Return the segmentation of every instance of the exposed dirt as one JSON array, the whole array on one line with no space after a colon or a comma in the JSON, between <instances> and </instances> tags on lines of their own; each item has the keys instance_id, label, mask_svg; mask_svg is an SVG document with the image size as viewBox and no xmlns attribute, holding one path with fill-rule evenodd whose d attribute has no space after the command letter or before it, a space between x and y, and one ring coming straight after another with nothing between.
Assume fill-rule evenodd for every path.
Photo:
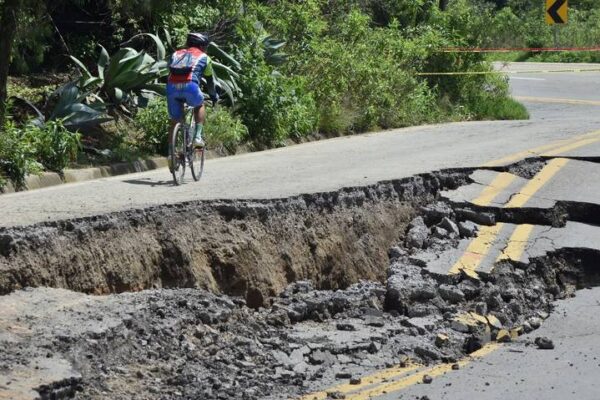
<instances>
[{"instance_id":1,"label":"exposed dirt","mask_svg":"<svg viewBox=\"0 0 600 400\"><path fill-rule=\"evenodd\" d=\"M430 275L401 255L390 262L387 286L364 282L340 291L317 291L307 282L298 282L285 289L270 308L255 310L247 308L243 299L213 294L200 289L165 289L105 296L91 296L59 289L38 288L19 291L1 298L0 341L5 349L0 355L0 389L10 397L25 398L23 388L35 388L32 398L121 399L285 399L309 392L324 384L346 382L367 370L406 363L454 362L488 342L513 332L517 335L537 329L552 309L552 301L573 295L576 289L599 283L600 277L593 261L599 254L566 252L535 260L528 267L503 263L480 282L460 275L453 279ZM470 312L476 313L484 322L465 318ZM390 252L397 255L398 246Z\"/></svg>"},{"instance_id":2,"label":"exposed dirt","mask_svg":"<svg viewBox=\"0 0 600 400\"><path fill-rule=\"evenodd\" d=\"M512 164L507 167L501 169L505 171L526 179L532 179L547 163L546 159L540 158L528 158L523 160L516 163Z\"/></svg>"},{"instance_id":3,"label":"exposed dirt","mask_svg":"<svg viewBox=\"0 0 600 400\"><path fill-rule=\"evenodd\" d=\"M96 294L117 293L152 288L195 287L246 298L250 307L264 305L269 297L277 295L290 283L299 280L312 280L318 288L331 289L343 288L362 279L385 281L386 249L402 235L406 224L415 216L417 205L434 200L440 190L457 187L466 181L468 172L444 172L384 183L364 188L351 188L335 192L264 201L227 201L195 202L123 212L88 218L50 223L15 229L0 229L0 295L24 287L55 287Z\"/></svg>"},{"instance_id":4,"label":"exposed dirt","mask_svg":"<svg viewBox=\"0 0 600 400\"><path fill-rule=\"evenodd\" d=\"M361 188L270 201L194 202L0 231L0 294L0 379L0 397L55 399L289 399L334 383L347 382L370 370L410 363L453 363L492 340L509 341L539 327L552 310L554 300L575 295L575 290L600 284L599 253L575 249L556 251L526 264L503 261L477 280L465 275L432 275L415 257L421 249L440 253L476 233L478 224L490 224L502 218L531 222L540 216L527 209L510 215L494 210L467 209L440 201L439 191L466 184L471 171L447 171ZM591 219L588 205L580 205L580 218Z\"/></svg>"}]
</instances>

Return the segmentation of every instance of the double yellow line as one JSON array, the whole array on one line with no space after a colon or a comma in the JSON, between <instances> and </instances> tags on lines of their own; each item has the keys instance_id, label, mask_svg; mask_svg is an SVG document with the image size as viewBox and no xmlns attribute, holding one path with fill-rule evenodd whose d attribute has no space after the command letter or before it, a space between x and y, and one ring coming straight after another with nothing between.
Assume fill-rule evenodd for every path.
<instances>
[{"instance_id":1,"label":"double yellow line","mask_svg":"<svg viewBox=\"0 0 600 400\"><path fill-rule=\"evenodd\" d=\"M478 235L469 245L459 260L449 269L449 274L456 274L462 272L474 278L478 278L477 270L481 264L488 256L501 231L506 226L503 222L492 226L483 226ZM568 164L569 160L564 158L557 158L551 160L527 183L505 204L503 208L518 208L522 207L563 168ZM518 226L512 234L505 249L497 260L511 259L515 261L519 261L526 247L528 239L533 231L535 226L526 224ZM482 191L479 197L473 200L474 204L481 206L488 206L517 178L513 174L501 173Z\"/></svg>"},{"instance_id":2,"label":"double yellow line","mask_svg":"<svg viewBox=\"0 0 600 400\"><path fill-rule=\"evenodd\" d=\"M503 166L520 160L528 157L541 156L553 156L580 148L600 141L600 130L577 136L565 140L561 140L512 154L508 156L493 160L483 165L485 167Z\"/></svg>"},{"instance_id":3,"label":"double yellow line","mask_svg":"<svg viewBox=\"0 0 600 400\"><path fill-rule=\"evenodd\" d=\"M330 392L339 392L345 395L347 400L366 400L382 395L399 391L420 382L425 374L434 377L451 371L452 366L448 364L442 364L423 369L416 365L390 368L363 378L359 385L342 384L328 389L303 396L300 400L325 400ZM459 261L449 270L450 274L462 271L477 278L477 269L488 254L505 224L500 223L493 226L483 226L478 235L469 245ZM530 156L552 156L576 149L600 141L600 130L520 152L489 162L484 166L502 166ZM504 207L508 208L522 207L568 163L567 159L557 158L549 161L539 173L519 190ZM510 238L506 248L502 251L497 260L508 259L519 260L525 250L529 238L535 226L526 224L517 226ZM482 206L488 206L516 180L517 176L507 173L500 173L472 203ZM475 359L483 357L499 348L498 343L488 343L485 347L458 362L461 367Z\"/></svg>"},{"instance_id":4,"label":"double yellow line","mask_svg":"<svg viewBox=\"0 0 600 400\"><path fill-rule=\"evenodd\" d=\"M324 400L328 398L328 393L338 392L344 394L346 400L368 400L389 393L396 392L421 382L425 375L436 377L452 371L452 364L439 364L434 366L425 368L414 365L403 368L394 368L385 370L371 376L363 379L361 383L357 385L344 384L333 387L325 391L316 392L301 397L300 400ZM460 368L465 366L475 360L483 357L494 351L499 347L498 343L491 342L487 344L479 350L470 354L468 357L457 362Z\"/></svg>"},{"instance_id":5,"label":"double yellow line","mask_svg":"<svg viewBox=\"0 0 600 400\"><path fill-rule=\"evenodd\" d=\"M505 226L502 222L492 226L483 226L478 235L469 245L461 257L450 269L449 274L456 274L462 271L473 278L478 278L477 270L483 261L488 255L499 234ZM553 156L580 148L600 141L600 130L582 135L567 140L563 140L520 152L487 163L483 166L501 166L531 156ZM503 208L515 208L522 207L568 163L568 159L557 158L552 160L509 201ZM483 189L480 195L472 201L473 204L484 207L492 205L495 199L512 184L516 181L517 177L513 174L502 172L487 186ZM534 226L526 224L517 227L510 238L507 246L497 260L511 259L519 261L526 247L528 238L534 230Z\"/></svg>"}]
</instances>

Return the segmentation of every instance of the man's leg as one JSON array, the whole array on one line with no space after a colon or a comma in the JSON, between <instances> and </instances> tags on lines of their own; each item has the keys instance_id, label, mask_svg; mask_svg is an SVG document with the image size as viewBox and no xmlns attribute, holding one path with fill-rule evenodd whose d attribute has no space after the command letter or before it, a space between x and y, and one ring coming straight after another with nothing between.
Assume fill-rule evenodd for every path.
<instances>
[{"instance_id":1,"label":"man's leg","mask_svg":"<svg viewBox=\"0 0 600 400\"><path fill-rule=\"evenodd\" d=\"M168 144L169 154L168 161L169 169L172 171L174 167L170 156L173 152L172 143L175 127L178 121L182 119L184 109L183 104L180 99L182 95L177 89L174 85L168 84L167 87L167 102L168 112L170 119L170 124L168 134Z\"/></svg>"},{"instance_id":2,"label":"man's leg","mask_svg":"<svg viewBox=\"0 0 600 400\"><path fill-rule=\"evenodd\" d=\"M203 128L206 120L206 110L204 104L200 105L202 106L194 108L194 119L196 124L195 127L194 143L195 147L204 147L205 144L202 136L203 132Z\"/></svg>"}]
</instances>

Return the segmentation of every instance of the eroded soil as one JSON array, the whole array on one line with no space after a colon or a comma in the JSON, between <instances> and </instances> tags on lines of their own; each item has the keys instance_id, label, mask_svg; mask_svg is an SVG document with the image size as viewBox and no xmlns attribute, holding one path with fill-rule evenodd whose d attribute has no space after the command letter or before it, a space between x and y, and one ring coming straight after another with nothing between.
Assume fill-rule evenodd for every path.
<instances>
[{"instance_id":1,"label":"eroded soil","mask_svg":"<svg viewBox=\"0 0 600 400\"><path fill-rule=\"evenodd\" d=\"M0 231L0 347L0 393L7 398L154 399L290 399L334 383L346 382L370 370L411 363L453 363L492 340L507 341L538 328L552 310L552 302L600 282L597 252L581 249L560 250L522 263L504 261L477 279L463 273L452 275L431 274L415 255L424 250L440 253L477 234L478 224L492 224L498 219L533 219L531 209L509 215L497 209L470 209L465 205L440 202L440 191L468 184L470 170L440 172L373 186L271 201L189 203ZM535 164L513 166L513 170L527 176L540 168L538 160ZM547 214L549 225L560 225L566 216Z\"/></svg>"}]
</instances>

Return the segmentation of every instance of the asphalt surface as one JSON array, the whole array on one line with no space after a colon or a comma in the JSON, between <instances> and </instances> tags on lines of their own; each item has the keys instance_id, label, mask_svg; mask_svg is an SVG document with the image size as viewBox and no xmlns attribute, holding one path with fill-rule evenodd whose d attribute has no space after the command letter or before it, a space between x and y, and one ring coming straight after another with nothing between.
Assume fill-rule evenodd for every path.
<instances>
[{"instance_id":1,"label":"asphalt surface","mask_svg":"<svg viewBox=\"0 0 600 400\"><path fill-rule=\"evenodd\" d=\"M380 400L420 399L425 395L431 400L456 399L472 399L487 400L497 399L560 400L566 399L597 400L600 392L600 321L597 316L600 311L600 288L578 291L577 297L557 303L557 309L544 323L541 328L528 335L521 336L518 341L499 347L484 357L476 359L457 371L448 372L434 378L430 385L421 384L411 385L401 390L372 398ZM554 341L555 350L540 350L532 343L536 337L547 337Z\"/></svg>"},{"instance_id":2,"label":"asphalt surface","mask_svg":"<svg viewBox=\"0 0 600 400\"><path fill-rule=\"evenodd\" d=\"M529 179L506 172L499 172L487 170L477 170L471 176L472 184L444 193L443 197L455 203L473 206L482 206L488 209L502 209L516 214L523 213L545 213L554 216L551 210L556 208L558 204L572 204L584 210L585 223L570 220L571 216L560 215L555 219L546 221L545 225L498 223L491 226L479 226L479 236L473 240L463 239L456 248L449 249L441 253L426 251L416 257L424 262L429 270L439 274L456 273L462 269L473 273L490 272L497 261L505 259L526 263L532 258L545 256L549 253L562 249L582 249L600 251L600 226L593 224L598 222L595 216L600 208L600 164L592 162L560 158L553 158Z\"/></svg>"},{"instance_id":3,"label":"asphalt surface","mask_svg":"<svg viewBox=\"0 0 600 400\"><path fill-rule=\"evenodd\" d=\"M596 100L600 89L600 72L545 73L514 75L511 81L514 96L527 96L531 119L526 121L469 122L409 128L334 139L268 151L208 161L202 182L173 187L167 169L0 196L0 226L6 227L32 224L45 221L101 214L119 210L201 199L244 198L273 198L338 189L342 187L363 185L442 169L508 164L523 158L548 152L571 157L595 157L599 148L600 135L583 137L600 130L600 106L593 104L572 104L564 99ZM509 67L516 69L540 69L536 64L518 64ZM559 98L561 102L547 102Z\"/></svg>"}]
</instances>

